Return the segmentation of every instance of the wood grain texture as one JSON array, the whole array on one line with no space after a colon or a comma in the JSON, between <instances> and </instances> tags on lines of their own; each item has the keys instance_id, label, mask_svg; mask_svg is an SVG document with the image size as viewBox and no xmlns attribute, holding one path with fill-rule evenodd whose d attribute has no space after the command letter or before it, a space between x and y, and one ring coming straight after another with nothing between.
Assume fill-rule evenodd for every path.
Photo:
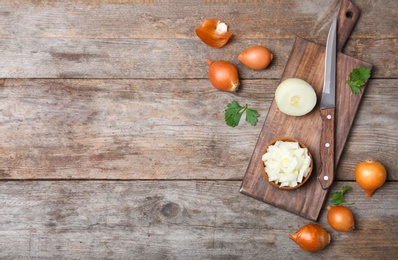
<instances>
[{"instance_id":1,"label":"wood grain texture","mask_svg":"<svg viewBox=\"0 0 398 260\"><path fill-rule=\"evenodd\" d=\"M207 78L208 66L204 59L218 60L222 59L230 61L237 66L242 79L279 79L282 74L295 39L240 39L235 40L221 49L216 50L204 45L199 39L118 39L42 38L12 39L0 39L0 47L2 51L2 63L0 63L0 78L103 78L167 79L186 79ZM398 78L398 73L394 68L398 67L398 62L396 58L398 46L397 39L357 39L354 46L348 46L343 50L346 54L362 60L374 63L373 78ZM247 68L238 61L237 57L244 49L254 45L264 45L270 48L275 57L268 69L263 71L254 71Z\"/></svg>"},{"instance_id":2,"label":"wood grain texture","mask_svg":"<svg viewBox=\"0 0 398 260\"><path fill-rule=\"evenodd\" d=\"M368 198L356 184L343 182L333 186L332 191L336 191L346 184L353 185L354 189L346 194L346 198L356 203L350 207L356 219L356 228L353 232L345 233L335 231L327 224L325 208L322 212L319 223L332 235L332 242L326 249L314 255L301 250L288 236L310 221L239 194L240 181L171 181L167 182L147 181L128 182L124 181L21 181L0 183L0 200L2 204L0 211L0 233L3 238L0 243L0 257L16 259L36 258L47 259L51 258L66 259L84 258L95 259L263 259L264 257L272 259L299 259L315 257L325 259L333 259L343 257L347 259L367 259L382 258L386 259L398 253L397 245L386 241L394 241L398 234L398 206L396 198L397 183L389 183L375 193L372 198Z\"/></svg>"},{"instance_id":3,"label":"wood grain texture","mask_svg":"<svg viewBox=\"0 0 398 260\"><path fill-rule=\"evenodd\" d=\"M1 23L0 38L139 38L143 39L182 38L196 38L194 31L196 27L200 26L204 19L219 19L229 24L231 30L234 34L236 39L242 38L251 39L289 38L294 39L297 35L312 38L321 37L325 39L329 28L325 25L337 15L341 1L286 0L281 4L278 0L264 1L250 0L246 1L226 0L206 0L202 1L186 0L159 1L155 0L93 0L88 2L79 0L66 1L46 0L3 0L0 4L2 12L0 14ZM377 2L370 0L353 1L361 9L360 26L355 29L352 35L352 39L367 38L382 39L396 36L398 19L395 11L398 7L398 3L394 0L381 0ZM375 23L383 14L383 23Z\"/></svg>"},{"instance_id":4,"label":"wood grain texture","mask_svg":"<svg viewBox=\"0 0 398 260\"><path fill-rule=\"evenodd\" d=\"M243 82L242 87L247 89L239 95L216 91L207 80L160 80L156 81L136 80L6 80L5 86L0 89L1 130L3 138L1 149L1 178L34 179L52 178L137 179L227 179L241 178L258 134L258 129L242 122L240 128L232 128L225 125L223 112L227 103L234 99L241 103L248 102L261 113L265 113L271 97L267 94L268 86L274 81L257 81ZM255 101L248 98L254 93L259 96Z\"/></svg>"},{"instance_id":5,"label":"wood grain texture","mask_svg":"<svg viewBox=\"0 0 398 260\"><path fill-rule=\"evenodd\" d=\"M277 79L281 76L296 35L318 43L325 43L329 23L338 13L339 1L327 1L321 4L306 0L299 3L295 0L286 1L282 4L275 1L248 1L236 3L235 1L174 1L170 3L155 1L148 2L144 1L71 1L66 3L61 1L1 1L0 6L0 47L2 51L2 61L0 65L0 78L146 78L150 79L169 78L205 78L207 74L206 58L228 60L238 65L242 78L248 79L259 78L270 78ZM398 4L395 0L385 0L376 4L371 0L359 2L362 13L359 21L360 25L352 31L352 36L344 50L346 54L371 63L375 65L374 78L398 77L397 45L398 30L396 26L398 19L395 14ZM213 49L203 44L194 33L196 27L210 17L217 18L228 23L235 37L223 49ZM255 72L242 66L236 59L240 52L252 45L266 45L273 53L275 58L269 70L262 72ZM380 19L380 14L383 14L383 24L373 22Z\"/></svg>"},{"instance_id":6,"label":"wood grain texture","mask_svg":"<svg viewBox=\"0 0 398 260\"><path fill-rule=\"evenodd\" d=\"M389 84L396 80L389 80L373 81L371 80L366 89L347 143L338 166L337 178L345 180L353 180L353 171L357 163L370 157L374 157L385 165L387 169L390 180L396 180L398 176L398 164L397 160L391 160L388 156L398 154L398 145L396 129L396 122L398 122L398 112L394 110L398 105L398 101L396 98L398 95L398 90L393 87L388 91L387 90ZM383 147L390 147L386 149ZM389 94L385 93L386 90Z\"/></svg>"},{"instance_id":7,"label":"wood grain texture","mask_svg":"<svg viewBox=\"0 0 398 260\"><path fill-rule=\"evenodd\" d=\"M256 144L242 183L241 192L255 198L312 220L316 220L321 209L327 192L319 183L316 177L321 173L322 165L320 154L320 141L322 130L322 118L319 111L320 102L323 85L325 65L325 47L319 45L301 38L297 38L280 82L290 78L300 78L309 83L314 89L317 95L318 102L314 109L304 116L298 117L288 116L279 110L277 104L273 101L270 108ZM313 173L310 179L299 189L287 192L273 187L263 178L261 158L268 144L274 140L283 137L293 138L305 144L311 153L314 165ZM345 80L353 69L362 66L372 69L372 65L338 52L336 70L336 100L335 143L334 162L338 164L352 125L363 93L354 96L346 86ZM293 194L293 199L286 199Z\"/></svg>"},{"instance_id":8,"label":"wood grain texture","mask_svg":"<svg viewBox=\"0 0 398 260\"><path fill-rule=\"evenodd\" d=\"M2 179L105 179L242 179L254 148L262 125L270 107L279 80L243 80L241 92L234 94L216 91L207 80L52 80L30 79L20 80L8 79L0 89L0 130L2 138L0 149L0 173ZM356 164L371 155L382 161L387 167L389 180L398 180L398 175L395 157L398 145L395 123L398 111L397 90L395 80L370 80L348 140L336 174L336 179L353 180L352 171ZM236 99L240 104L248 103L261 114L258 125L253 127L243 122L236 128L227 127L224 122L223 113L227 103ZM375 154L375 147L386 147Z\"/></svg>"},{"instance_id":9,"label":"wood grain texture","mask_svg":"<svg viewBox=\"0 0 398 260\"><path fill-rule=\"evenodd\" d=\"M337 35L338 35L337 44L337 52L342 52L343 48L350 37L353 30L360 16L360 11L358 7L350 0L342 0L337 17L337 21L338 25L337 26L338 30Z\"/></svg>"},{"instance_id":10,"label":"wood grain texture","mask_svg":"<svg viewBox=\"0 0 398 260\"><path fill-rule=\"evenodd\" d=\"M321 109L320 113L322 120L320 139L319 145L320 163L321 166L320 171L317 176L320 183L323 189L327 189L333 183L336 165L335 162L335 108L328 108L326 109Z\"/></svg>"},{"instance_id":11,"label":"wood grain texture","mask_svg":"<svg viewBox=\"0 0 398 260\"><path fill-rule=\"evenodd\" d=\"M288 235L310 221L238 193L240 185L294 42L297 36L324 45L331 19L336 16L341 1L312 0L260 1L210 0L198 1L118 0L66 1L44 0L0 1L0 202L0 259L310 259L394 259L398 252L396 243L397 227L398 134L396 125L398 112L398 26L398 2L394 0L353 0L362 13L344 49L345 54L375 65L338 166L331 192L339 190L346 184L355 188L347 194L347 199L356 203L351 206L357 221L356 231L350 233L334 232L325 221L326 209L322 208L318 222L332 234L332 244L325 250L317 254L306 253L288 239ZM369 199L354 182L353 169L357 163L370 155L382 161L388 172L388 182ZM217 92L208 81L206 58L227 60L237 65L243 85L238 93ZM234 37L223 49L213 49L203 44L193 32L205 19L220 19L229 25ZM254 127L242 122L237 128L226 127L222 113L227 103L233 100L248 104L260 113L258 125ZM252 71L237 61L238 53L253 45L265 45L274 53L274 60L265 71Z\"/></svg>"}]
</instances>

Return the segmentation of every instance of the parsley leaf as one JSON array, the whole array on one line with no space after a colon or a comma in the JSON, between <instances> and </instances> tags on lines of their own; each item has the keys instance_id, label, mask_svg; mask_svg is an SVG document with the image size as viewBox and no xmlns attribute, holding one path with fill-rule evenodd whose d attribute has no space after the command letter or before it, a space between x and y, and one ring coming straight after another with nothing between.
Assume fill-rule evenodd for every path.
<instances>
[{"instance_id":1,"label":"parsley leaf","mask_svg":"<svg viewBox=\"0 0 398 260\"><path fill-rule=\"evenodd\" d=\"M343 186L341 191L336 192L332 193L332 197L331 202L333 205L348 204L350 205L355 203L351 203L345 200L344 195L344 193L348 191L348 190L352 190L352 187L350 186Z\"/></svg>"},{"instance_id":2,"label":"parsley leaf","mask_svg":"<svg viewBox=\"0 0 398 260\"><path fill-rule=\"evenodd\" d=\"M236 101L233 101L227 105L227 109L225 111L225 120L227 125L234 127L238 125L241 117L243 113L242 108Z\"/></svg>"},{"instance_id":3,"label":"parsley leaf","mask_svg":"<svg viewBox=\"0 0 398 260\"><path fill-rule=\"evenodd\" d=\"M349 75L350 79L345 82L350 86L350 87L353 94L357 94L361 93L361 91L360 86L361 88L370 77L371 73L371 72L369 68L362 66L361 67L353 69Z\"/></svg>"},{"instance_id":4,"label":"parsley leaf","mask_svg":"<svg viewBox=\"0 0 398 260\"><path fill-rule=\"evenodd\" d=\"M246 121L253 126L255 126L256 125L258 121L257 117L259 117L259 115L257 111L249 108L246 108Z\"/></svg>"},{"instance_id":5,"label":"parsley leaf","mask_svg":"<svg viewBox=\"0 0 398 260\"><path fill-rule=\"evenodd\" d=\"M226 123L229 126L234 127L238 125L240 121L241 117L244 112L246 112L246 121L253 126L257 124L259 115L257 111L249 108L247 104L243 107L241 106L234 100L228 104L224 114Z\"/></svg>"}]
</instances>

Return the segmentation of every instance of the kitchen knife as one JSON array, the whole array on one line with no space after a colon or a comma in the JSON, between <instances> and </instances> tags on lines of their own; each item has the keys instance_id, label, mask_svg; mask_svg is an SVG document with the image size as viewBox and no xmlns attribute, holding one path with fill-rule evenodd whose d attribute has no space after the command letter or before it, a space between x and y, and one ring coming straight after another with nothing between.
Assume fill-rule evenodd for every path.
<instances>
[{"instance_id":1,"label":"kitchen knife","mask_svg":"<svg viewBox=\"0 0 398 260\"><path fill-rule=\"evenodd\" d=\"M320 112L322 120L322 129L320 139L320 149L321 171L318 178L323 189L327 189L332 184L334 177L334 147L335 111L335 106L336 104L335 99L336 77L336 53L337 31L337 19L334 19L330 28L326 44L325 65L324 84L321 99L320 108Z\"/></svg>"}]
</instances>

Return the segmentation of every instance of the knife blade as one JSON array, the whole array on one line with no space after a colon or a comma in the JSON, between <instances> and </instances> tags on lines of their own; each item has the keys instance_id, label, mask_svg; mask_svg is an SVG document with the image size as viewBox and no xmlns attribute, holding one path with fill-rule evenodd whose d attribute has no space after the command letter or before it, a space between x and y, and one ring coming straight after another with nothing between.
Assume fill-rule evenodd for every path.
<instances>
[{"instance_id":1,"label":"knife blade","mask_svg":"<svg viewBox=\"0 0 398 260\"><path fill-rule=\"evenodd\" d=\"M321 99L320 108L320 112L322 120L322 127L320 141L320 148L321 170L318 178L323 189L327 189L332 184L334 177L334 143L335 135L334 137L335 121L335 109L336 103L335 99L336 79L336 53L337 31L337 19L334 19L331 25L328 36L326 45L325 64L324 84Z\"/></svg>"}]
</instances>

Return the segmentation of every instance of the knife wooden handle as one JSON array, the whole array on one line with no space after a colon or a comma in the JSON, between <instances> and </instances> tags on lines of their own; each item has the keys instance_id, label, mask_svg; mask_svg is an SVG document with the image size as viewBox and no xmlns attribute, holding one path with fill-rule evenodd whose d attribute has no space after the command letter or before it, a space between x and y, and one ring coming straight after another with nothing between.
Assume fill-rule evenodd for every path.
<instances>
[{"instance_id":1,"label":"knife wooden handle","mask_svg":"<svg viewBox=\"0 0 398 260\"><path fill-rule=\"evenodd\" d=\"M322 130L320 140L320 150L321 168L321 172L318 178L323 189L327 189L332 184L334 177L334 140L335 112L335 108L329 108L321 110L322 126Z\"/></svg>"},{"instance_id":2,"label":"knife wooden handle","mask_svg":"<svg viewBox=\"0 0 398 260\"><path fill-rule=\"evenodd\" d=\"M337 52L341 52L351 33L360 15L360 11L358 7L353 4L350 0L343 0L340 7L338 15L337 24Z\"/></svg>"}]
</instances>

